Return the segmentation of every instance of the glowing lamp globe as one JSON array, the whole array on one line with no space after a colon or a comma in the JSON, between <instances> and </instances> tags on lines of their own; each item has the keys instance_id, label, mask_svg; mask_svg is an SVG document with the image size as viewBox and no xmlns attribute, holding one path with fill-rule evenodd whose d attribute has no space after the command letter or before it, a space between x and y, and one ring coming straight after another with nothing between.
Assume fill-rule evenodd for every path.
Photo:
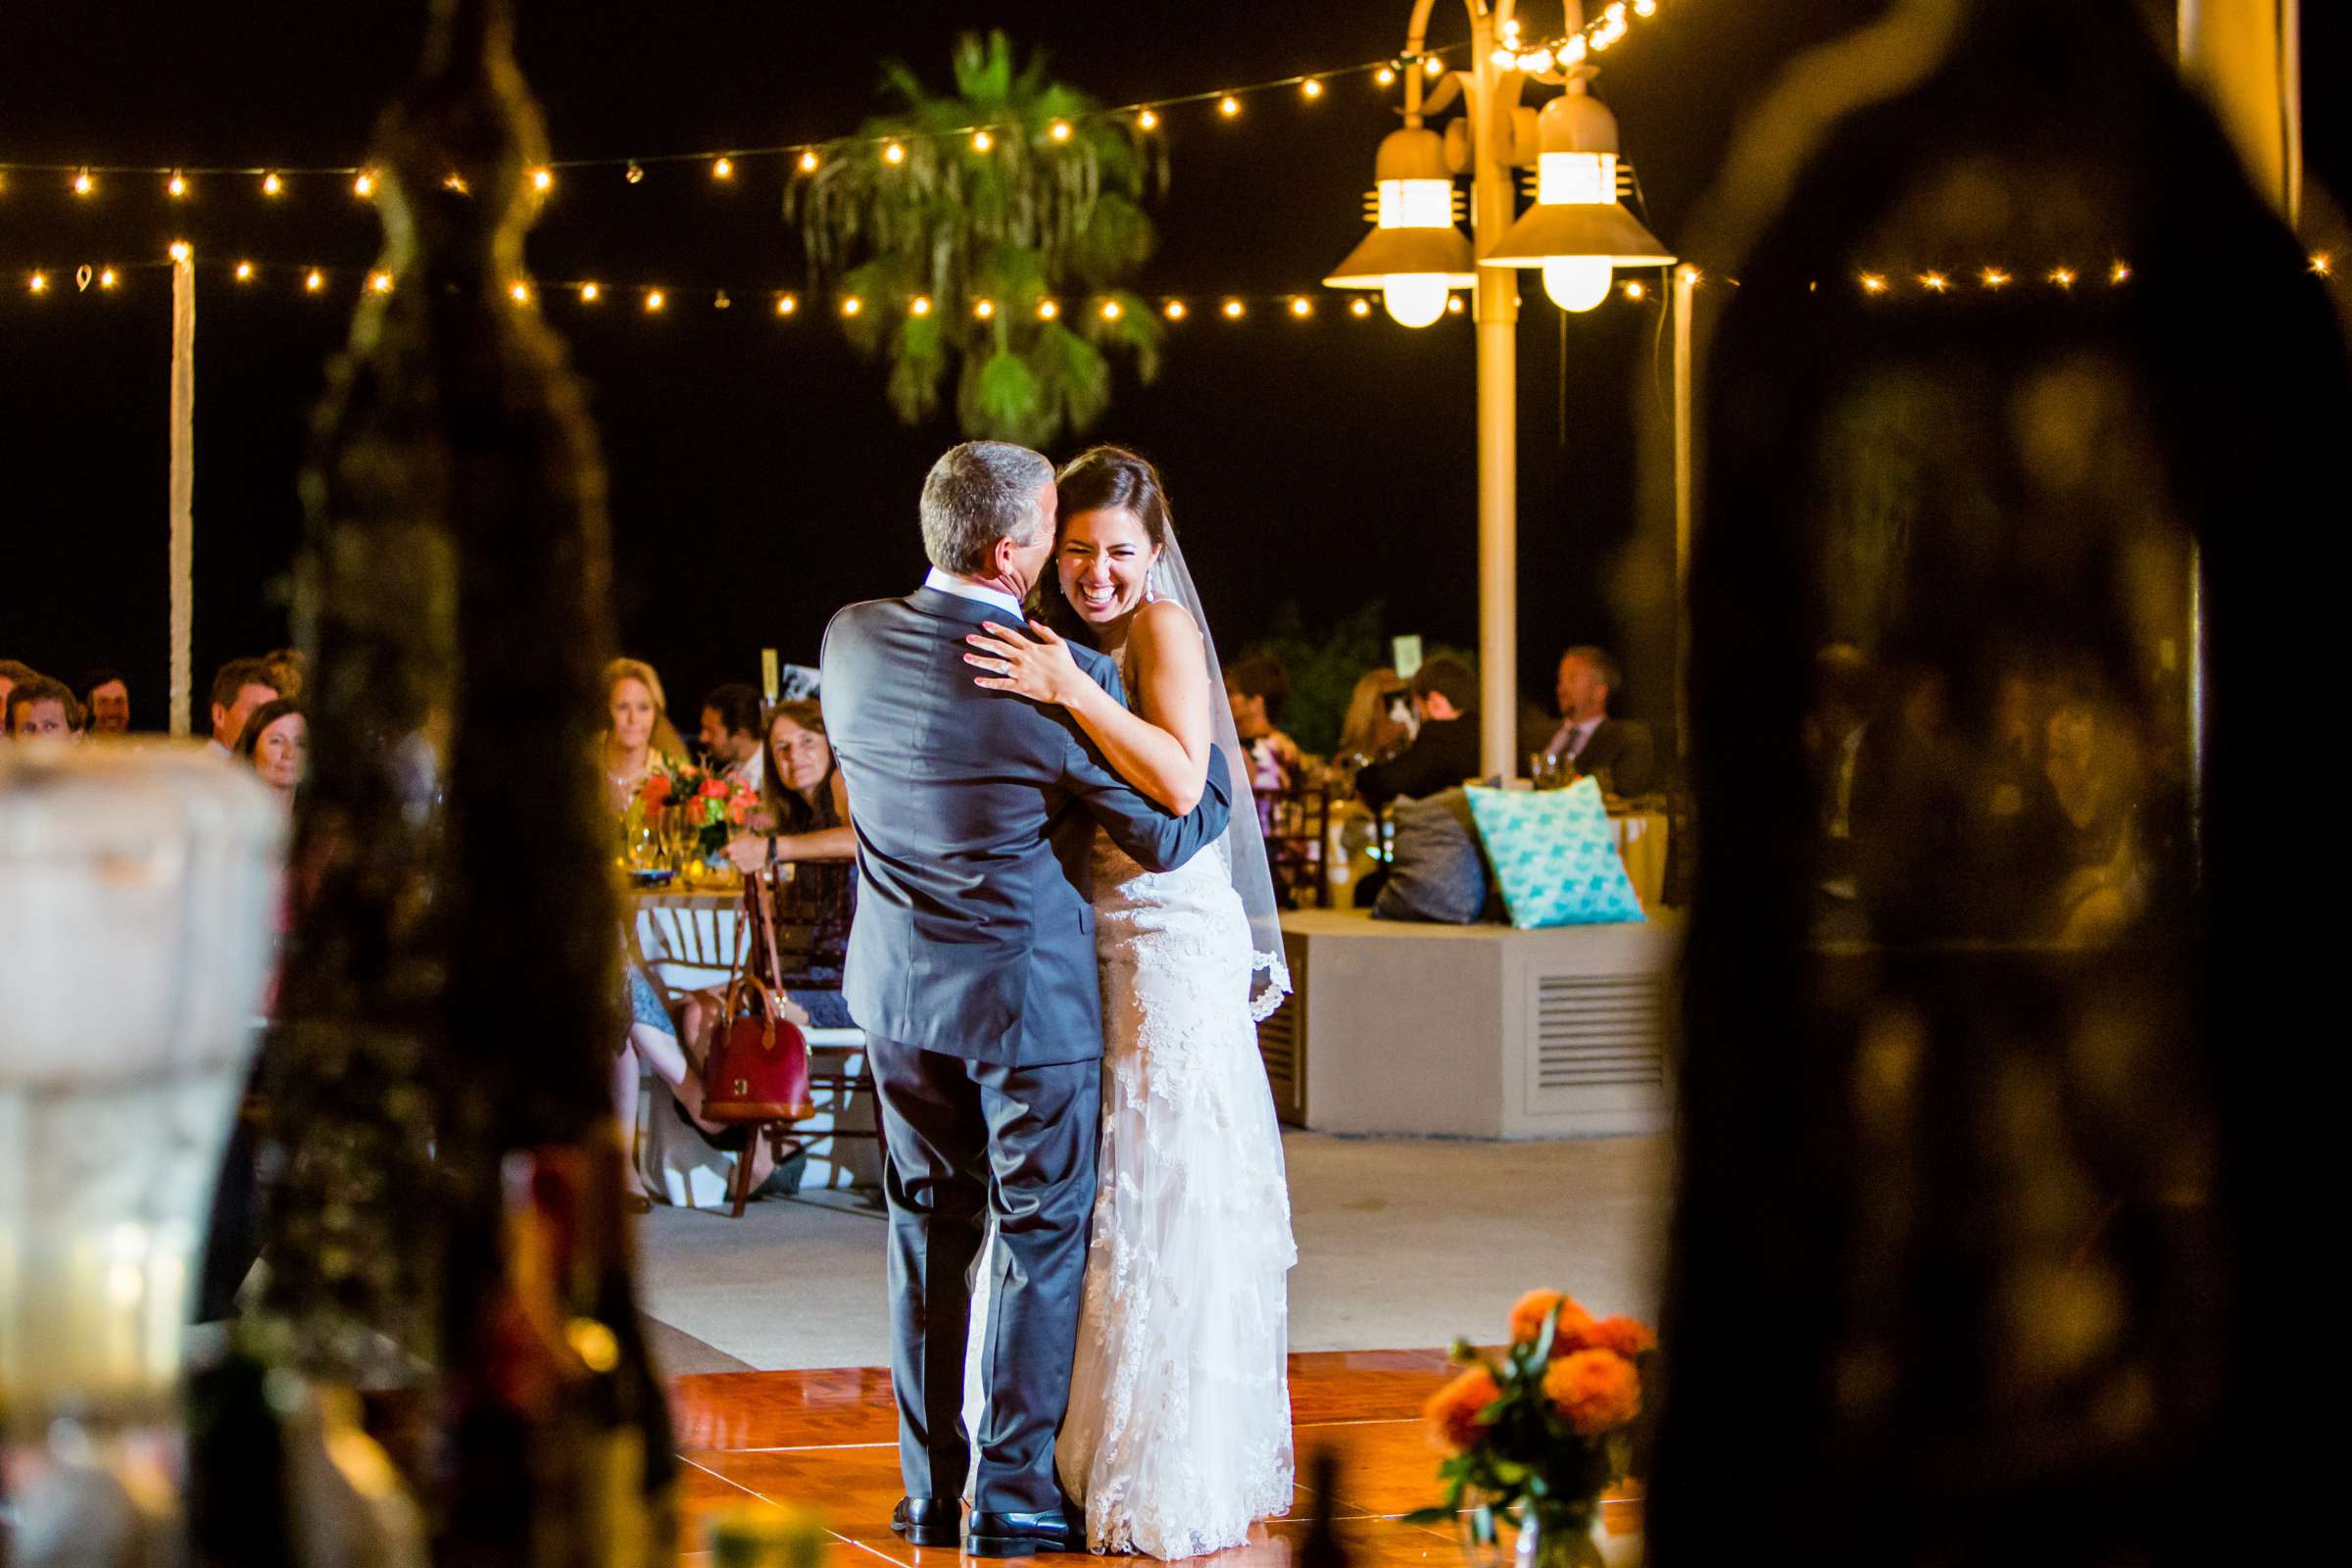
<instances>
[{"instance_id":1,"label":"glowing lamp globe","mask_svg":"<svg viewBox=\"0 0 2352 1568\"><path fill-rule=\"evenodd\" d=\"M1475 273L1470 244L1454 224L1455 188L1438 132L1418 127L1396 130L1383 140L1376 162L1376 184L1369 203L1376 226L1324 282L1329 287L1378 289L1391 318L1406 326L1426 326L1444 315L1448 291L1474 285Z\"/></svg>"},{"instance_id":2,"label":"glowing lamp globe","mask_svg":"<svg viewBox=\"0 0 2352 1568\"><path fill-rule=\"evenodd\" d=\"M1536 203L1513 223L1481 266L1540 270L1546 294L1563 310L1583 313L1607 299L1616 268L1669 266L1677 259L1618 202L1617 127L1612 114L1585 91L1585 79L1576 77L1567 93L1545 105L1539 118L1540 150L1536 182Z\"/></svg>"}]
</instances>

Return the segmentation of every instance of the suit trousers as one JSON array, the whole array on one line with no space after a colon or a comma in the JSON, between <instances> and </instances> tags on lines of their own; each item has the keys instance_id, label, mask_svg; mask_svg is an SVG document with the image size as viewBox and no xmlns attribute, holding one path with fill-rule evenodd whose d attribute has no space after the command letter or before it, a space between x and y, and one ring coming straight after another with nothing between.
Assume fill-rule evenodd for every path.
<instances>
[{"instance_id":1,"label":"suit trousers","mask_svg":"<svg viewBox=\"0 0 2352 1568\"><path fill-rule=\"evenodd\" d=\"M1054 1466L1054 1442L1068 1399L1095 1192L1101 1110L1100 1060L1007 1068L869 1036L868 1045L888 1139L885 1190L891 1226L889 1264L895 1387L905 1488L911 1498L956 1499L971 1472L974 1510L1043 1512L1062 1506ZM979 1363L988 1397L980 1433L964 1432L962 1408L973 1271L992 1210L999 1236L991 1257L991 1302Z\"/></svg>"}]
</instances>

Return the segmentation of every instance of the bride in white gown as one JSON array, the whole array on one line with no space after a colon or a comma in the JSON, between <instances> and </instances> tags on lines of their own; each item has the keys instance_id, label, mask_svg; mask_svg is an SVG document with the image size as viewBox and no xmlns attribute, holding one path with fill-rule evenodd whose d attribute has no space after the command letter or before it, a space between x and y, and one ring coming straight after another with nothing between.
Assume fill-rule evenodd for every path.
<instances>
[{"instance_id":1,"label":"bride in white gown","mask_svg":"<svg viewBox=\"0 0 2352 1568\"><path fill-rule=\"evenodd\" d=\"M1288 992L1271 879L1214 651L1152 465L1120 448L1097 447L1058 475L1057 585L1094 644L1117 662L1132 709L1121 706L1084 675L1054 633L1037 624L971 638L981 684L1066 707L1122 776L1174 811L1188 810L1202 792L1209 743L1218 740L1235 770L1233 829L1175 872L1149 873L1098 833L1093 864L1105 1048L1099 1180L1070 1403L1055 1453L1062 1485L1085 1508L1091 1549L1179 1559L1241 1544L1253 1522L1288 1510L1295 1473L1287 1382L1287 1272L1296 1259L1281 1142L1253 1027Z\"/></svg>"}]
</instances>

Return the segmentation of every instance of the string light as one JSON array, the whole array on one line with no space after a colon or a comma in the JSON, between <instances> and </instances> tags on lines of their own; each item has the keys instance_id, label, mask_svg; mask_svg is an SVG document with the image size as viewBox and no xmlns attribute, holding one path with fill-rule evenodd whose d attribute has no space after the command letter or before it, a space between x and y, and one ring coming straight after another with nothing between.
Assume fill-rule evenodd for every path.
<instances>
[{"instance_id":1,"label":"string light","mask_svg":"<svg viewBox=\"0 0 2352 1568\"><path fill-rule=\"evenodd\" d=\"M393 285L393 277L387 272L379 270L369 274L368 286L371 291L380 294L391 292Z\"/></svg>"},{"instance_id":2,"label":"string light","mask_svg":"<svg viewBox=\"0 0 2352 1568\"><path fill-rule=\"evenodd\" d=\"M509 291L511 297L517 305L527 305L530 301L531 293L527 283L518 280L511 284Z\"/></svg>"},{"instance_id":3,"label":"string light","mask_svg":"<svg viewBox=\"0 0 2352 1568\"><path fill-rule=\"evenodd\" d=\"M1860 276L1860 284L1866 294L1875 296L1886 292L1888 285L1884 275L1865 272Z\"/></svg>"},{"instance_id":4,"label":"string light","mask_svg":"<svg viewBox=\"0 0 2352 1568\"><path fill-rule=\"evenodd\" d=\"M601 286L592 280L580 284L579 297L583 304L595 304L600 300L602 293Z\"/></svg>"},{"instance_id":5,"label":"string light","mask_svg":"<svg viewBox=\"0 0 2352 1568\"><path fill-rule=\"evenodd\" d=\"M647 291L644 302L644 309L649 314L661 313L665 307L666 299L663 290L658 288Z\"/></svg>"},{"instance_id":6,"label":"string light","mask_svg":"<svg viewBox=\"0 0 2352 1568\"><path fill-rule=\"evenodd\" d=\"M374 192L376 180L372 172L362 171L355 178L353 186L355 195L363 199L370 198Z\"/></svg>"},{"instance_id":7,"label":"string light","mask_svg":"<svg viewBox=\"0 0 2352 1568\"><path fill-rule=\"evenodd\" d=\"M1604 52L1627 35L1631 17L1645 20L1655 17L1658 0L1616 0L1574 32L1523 47L1515 21L1503 24L1501 46L1494 52L1494 62L1500 70L1521 72L1540 76L1583 64L1590 53Z\"/></svg>"},{"instance_id":8,"label":"string light","mask_svg":"<svg viewBox=\"0 0 2352 1568\"><path fill-rule=\"evenodd\" d=\"M821 160L818 153L812 148L803 152L797 165L803 173L813 173L819 169Z\"/></svg>"},{"instance_id":9,"label":"string light","mask_svg":"<svg viewBox=\"0 0 2352 1568\"><path fill-rule=\"evenodd\" d=\"M1181 321L1186 318L1188 311L1186 304L1181 300L1170 299L1163 307L1163 314L1169 321Z\"/></svg>"},{"instance_id":10,"label":"string light","mask_svg":"<svg viewBox=\"0 0 2352 1568\"><path fill-rule=\"evenodd\" d=\"M1423 64L1424 74L1433 78L1443 74L1444 65L1442 59L1434 54L1424 57Z\"/></svg>"},{"instance_id":11,"label":"string light","mask_svg":"<svg viewBox=\"0 0 2352 1568\"><path fill-rule=\"evenodd\" d=\"M2005 270L1997 268L1987 267L1981 274L1982 281L1986 288L1996 290L2007 285L2012 279L2011 274Z\"/></svg>"},{"instance_id":12,"label":"string light","mask_svg":"<svg viewBox=\"0 0 2352 1568\"><path fill-rule=\"evenodd\" d=\"M2319 276L2327 277L2331 275L2332 265L2330 254L2324 252L2311 254L2310 261L2310 271Z\"/></svg>"},{"instance_id":13,"label":"string light","mask_svg":"<svg viewBox=\"0 0 2352 1568\"><path fill-rule=\"evenodd\" d=\"M903 144L895 140L886 143L881 153L884 163L894 166L902 165L906 161L906 151Z\"/></svg>"},{"instance_id":14,"label":"string light","mask_svg":"<svg viewBox=\"0 0 2352 1568\"><path fill-rule=\"evenodd\" d=\"M1101 307L1100 314L1104 321L1117 321L1123 315L1123 308L1118 300L1105 300Z\"/></svg>"},{"instance_id":15,"label":"string light","mask_svg":"<svg viewBox=\"0 0 2352 1568\"><path fill-rule=\"evenodd\" d=\"M721 288L715 291L712 301L712 309L722 311L731 309L732 302L727 290Z\"/></svg>"},{"instance_id":16,"label":"string light","mask_svg":"<svg viewBox=\"0 0 2352 1568\"><path fill-rule=\"evenodd\" d=\"M306 291L317 292L323 288L324 279L321 272L315 269L308 272L305 279Z\"/></svg>"},{"instance_id":17,"label":"string light","mask_svg":"<svg viewBox=\"0 0 2352 1568\"><path fill-rule=\"evenodd\" d=\"M168 249L168 254L173 263L185 263L191 261L193 254L192 247L188 241L181 239L172 242Z\"/></svg>"},{"instance_id":18,"label":"string light","mask_svg":"<svg viewBox=\"0 0 2352 1568\"><path fill-rule=\"evenodd\" d=\"M261 186L264 196L273 198L281 195L284 189L284 183L280 175L273 172L267 172L263 177Z\"/></svg>"},{"instance_id":19,"label":"string light","mask_svg":"<svg viewBox=\"0 0 2352 1568\"><path fill-rule=\"evenodd\" d=\"M2048 281L2062 289L2071 289L2077 278L2077 274L2070 269L2062 266L2052 270L2048 276Z\"/></svg>"},{"instance_id":20,"label":"string light","mask_svg":"<svg viewBox=\"0 0 2352 1568\"><path fill-rule=\"evenodd\" d=\"M790 293L782 293L777 298L775 306L776 315L780 317L791 317L797 313L798 305L797 297Z\"/></svg>"},{"instance_id":21,"label":"string light","mask_svg":"<svg viewBox=\"0 0 2352 1568\"><path fill-rule=\"evenodd\" d=\"M1447 300L1446 307L1447 313L1453 315L1462 315L1466 308L1464 301L1459 295L1450 295Z\"/></svg>"},{"instance_id":22,"label":"string light","mask_svg":"<svg viewBox=\"0 0 2352 1568\"><path fill-rule=\"evenodd\" d=\"M72 183L72 189L76 196L86 198L95 192L95 180L89 171L85 169L76 173Z\"/></svg>"},{"instance_id":23,"label":"string light","mask_svg":"<svg viewBox=\"0 0 2352 1568\"><path fill-rule=\"evenodd\" d=\"M1394 85L1397 78L1397 72L1391 66L1383 65L1374 73L1374 80L1379 86L1386 87Z\"/></svg>"},{"instance_id":24,"label":"string light","mask_svg":"<svg viewBox=\"0 0 2352 1568\"><path fill-rule=\"evenodd\" d=\"M972 150L979 154L986 154L992 149L994 142L991 134L986 128L975 130L971 142Z\"/></svg>"},{"instance_id":25,"label":"string light","mask_svg":"<svg viewBox=\"0 0 2352 1568\"><path fill-rule=\"evenodd\" d=\"M235 279L241 282L250 281L254 274L254 264L249 261L241 261L236 264L234 270Z\"/></svg>"},{"instance_id":26,"label":"string light","mask_svg":"<svg viewBox=\"0 0 2352 1568\"><path fill-rule=\"evenodd\" d=\"M1219 114L1226 118L1231 119L1239 116L1242 108L1239 98L1228 93L1220 99L1217 106Z\"/></svg>"},{"instance_id":27,"label":"string light","mask_svg":"<svg viewBox=\"0 0 2352 1568\"><path fill-rule=\"evenodd\" d=\"M1067 121L1057 120L1049 126L1049 136L1057 143L1065 143L1070 140L1073 132L1071 124Z\"/></svg>"},{"instance_id":28,"label":"string light","mask_svg":"<svg viewBox=\"0 0 2352 1568\"><path fill-rule=\"evenodd\" d=\"M932 302L927 296L916 296L909 302L909 313L916 317L924 317L931 313Z\"/></svg>"},{"instance_id":29,"label":"string light","mask_svg":"<svg viewBox=\"0 0 2352 1568\"><path fill-rule=\"evenodd\" d=\"M531 175L531 181L535 189L541 192L551 190L554 179L552 170L545 168L534 170Z\"/></svg>"},{"instance_id":30,"label":"string light","mask_svg":"<svg viewBox=\"0 0 2352 1568\"><path fill-rule=\"evenodd\" d=\"M1136 123L1141 130L1148 132L1156 128L1159 122L1159 117L1153 110L1147 108L1138 113Z\"/></svg>"},{"instance_id":31,"label":"string light","mask_svg":"<svg viewBox=\"0 0 2352 1568\"><path fill-rule=\"evenodd\" d=\"M1246 306L1243 301L1237 298L1229 298L1223 303L1222 312L1228 319L1241 319L1246 314Z\"/></svg>"},{"instance_id":32,"label":"string light","mask_svg":"<svg viewBox=\"0 0 2352 1568\"><path fill-rule=\"evenodd\" d=\"M733 178L734 167L730 157L720 156L713 161L711 168L712 178L720 180L727 180Z\"/></svg>"},{"instance_id":33,"label":"string light","mask_svg":"<svg viewBox=\"0 0 2352 1568\"><path fill-rule=\"evenodd\" d=\"M1920 275L1919 280L1920 284L1932 292L1940 293L1946 292L1950 286L1949 280L1943 273L1931 271Z\"/></svg>"},{"instance_id":34,"label":"string light","mask_svg":"<svg viewBox=\"0 0 2352 1568\"><path fill-rule=\"evenodd\" d=\"M1370 317L1372 308L1368 300L1359 297L1350 302L1350 311L1352 315L1360 318Z\"/></svg>"},{"instance_id":35,"label":"string light","mask_svg":"<svg viewBox=\"0 0 2352 1568\"><path fill-rule=\"evenodd\" d=\"M628 184L636 184L641 182L645 176L645 172L641 166L633 161L625 168L623 178Z\"/></svg>"},{"instance_id":36,"label":"string light","mask_svg":"<svg viewBox=\"0 0 2352 1568\"><path fill-rule=\"evenodd\" d=\"M1040 301L1037 307L1037 314L1040 319L1051 321L1056 319L1059 314L1059 306L1055 300L1048 298Z\"/></svg>"},{"instance_id":37,"label":"string light","mask_svg":"<svg viewBox=\"0 0 2352 1568\"><path fill-rule=\"evenodd\" d=\"M453 171L444 176L441 187L454 193L464 195L469 194L469 187L464 177Z\"/></svg>"},{"instance_id":38,"label":"string light","mask_svg":"<svg viewBox=\"0 0 2352 1568\"><path fill-rule=\"evenodd\" d=\"M862 310L862 302L858 296L847 296L840 302L840 313L846 318L854 318Z\"/></svg>"},{"instance_id":39,"label":"string light","mask_svg":"<svg viewBox=\"0 0 2352 1568\"><path fill-rule=\"evenodd\" d=\"M1319 99L1324 93L1323 84L1319 78L1309 77L1300 82L1300 89L1302 96L1310 100Z\"/></svg>"},{"instance_id":40,"label":"string light","mask_svg":"<svg viewBox=\"0 0 2352 1568\"><path fill-rule=\"evenodd\" d=\"M1703 279L1703 273L1696 266L1686 265L1678 269L1678 275L1686 283L1694 287Z\"/></svg>"},{"instance_id":41,"label":"string light","mask_svg":"<svg viewBox=\"0 0 2352 1568\"><path fill-rule=\"evenodd\" d=\"M101 289L113 289L118 283L118 274L112 267L107 267L100 271L97 281Z\"/></svg>"},{"instance_id":42,"label":"string light","mask_svg":"<svg viewBox=\"0 0 2352 1568\"><path fill-rule=\"evenodd\" d=\"M30 273L28 280L28 291L33 294L38 295L46 292L49 285L45 273L37 270Z\"/></svg>"},{"instance_id":43,"label":"string light","mask_svg":"<svg viewBox=\"0 0 2352 1568\"><path fill-rule=\"evenodd\" d=\"M986 298L981 298L974 301L971 312L976 318L984 320L993 318L996 309L994 302Z\"/></svg>"},{"instance_id":44,"label":"string light","mask_svg":"<svg viewBox=\"0 0 2352 1568\"><path fill-rule=\"evenodd\" d=\"M2131 268L2124 261L2118 260L2113 263L2109 271L2109 279L2112 285L2120 285L2130 280L2132 273Z\"/></svg>"},{"instance_id":45,"label":"string light","mask_svg":"<svg viewBox=\"0 0 2352 1568\"><path fill-rule=\"evenodd\" d=\"M1290 314L1295 318L1303 318L1310 317L1313 311L1312 303L1306 296L1293 296L1289 303Z\"/></svg>"},{"instance_id":46,"label":"string light","mask_svg":"<svg viewBox=\"0 0 2352 1568\"><path fill-rule=\"evenodd\" d=\"M188 188L188 182L181 172L174 171L167 182L168 195L175 199L185 198Z\"/></svg>"},{"instance_id":47,"label":"string light","mask_svg":"<svg viewBox=\"0 0 2352 1568\"><path fill-rule=\"evenodd\" d=\"M1647 294L1647 286L1639 279L1629 280L1622 285L1622 292L1627 300L1638 303L1645 299Z\"/></svg>"}]
</instances>

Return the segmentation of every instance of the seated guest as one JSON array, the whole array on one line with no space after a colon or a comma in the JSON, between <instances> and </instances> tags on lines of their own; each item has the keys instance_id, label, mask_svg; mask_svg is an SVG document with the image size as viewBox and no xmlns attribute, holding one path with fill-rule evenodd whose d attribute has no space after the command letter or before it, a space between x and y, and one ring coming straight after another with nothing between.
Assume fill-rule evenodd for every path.
<instances>
[{"instance_id":1,"label":"seated guest","mask_svg":"<svg viewBox=\"0 0 2352 1568\"><path fill-rule=\"evenodd\" d=\"M278 792L288 806L307 772L307 722L302 708L291 699L280 698L261 706L248 719L236 745L236 755L252 766L263 782Z\"/></svg>"},{"instance_id":2,"label":"seated guest","mask_svg":"<svg viewBox=\"0 0 2352 1568\"><path fill-rule=\"evenodd\" d=\"M15 660L0 659L0 727L4 727L8 700L10 693L15 686L37 677L38 673L28 665Z\"/></svg>"},{"instance_id":3,"label":"seated guest","mask_svg":"<svg viewBox=\"0 0 2352 1568\"><path fill-rule=\"evenodd\" d=\"M1646 725L1610 716L1607 710L1613 693L1622 686L1622 671L1614 659L1603 650L1590 645L1571 648L1561 657L1554 688L1562 721L1544 751L1582 776L1595 776L1605 793L1625 797L1648 794L1656 784L1655 746Z\"/></svg>"},{"instance_id":4,"label":"seated guest","mask_svg":"<svg viewBox=\"0 0 2352 1568\"><path fill-rule=\"evenodd\" d=\"M1410 688L1420 724L1412 744L1394 759L1365 767L1357 775L1355 788L1366 804L1378 809L1396 798L1426 798L1479 775L1481 739L1476 721L1477 680L1470 667L1456 659L1442 657L1426 661L1411 679Z\"/></svg>"},{"instance_id":5,"label":"seated guest","mask_svg":"<svg viewBox=\"0 0 2352 1568\"><path fill-rule=\"evenodd\" d=\"M1334 760L1357 765L1382 760L1402 751L1413 737L1410 686L1391 668L1383 666L1366 672L1352 690Z\"/></svg>"},{"instance_id":6,"label":"seated guest","mask_svg":"<svg viewBox=\"0 0 2352 1568\"><path fill-rule=\"evenodd\" d=\"M611 721L601 746L600 761L614 814L625 813L638 797L658 756L677 760L685 756L683 743L666 715L665 697L658 674L648 662L628 658L616 658L606 665L603 681Z\"/></svg>"},{"instance_id":7,"label":"seated guest","mask_svg":"<svg viewBox=\"0 0 2352 1568\"><path fill-rule=\"evenodd\" d=\"M1245 659L1224 670L1224 681L1239 742L1247 755L1252 790L1262 793L1287 788L1300 776L1302 756L1297 744L1277 727L1290 691L1290 681L1281 663L1270 657L1262 656Z\"/></svg>"},{"instance_id":8,"label":"seated guest","mask_svg":"<svg viewBox=\"0 0 2352 1568\"><path fill-rule=\"evenodd\" d=\"M268 678L278 690L281 696L290 700L300 700L307 685L308 658L300 648L289 647L276 650L263 657Z\"/></svg>"},{"instance_id":9,"label":"seated guest","mask_svg":"<svg viewBox=\"0 0 2352 1568\"><path fill-rule=\"evenodd\" d=\"M1382 871L1370 906L1373 919L1460 924L1501 919L1504 912L1499 888L1490 870L1465 790L1454 786L1419 801L1398 801L1394 808L1390 864Z\"/></svg>"},{"instance_id":10,"label":"seated guest","mask_svg":"<svg viewBox=\"0 0 2352 1568\"><path fill-rule=\"evenodd\" d=\"M210 702L211 729L210 751L224 759L232 757L246 723L253 711L282 696L262 660L237 658L221 665L213 679Z\"/></svg>"},{"instance_id":11,"label":"seated guest","mask_svg":"<svg viewBox=\"0 0 2352 1568\"><path fill-rule=\"evenodd\" d=\"M846 910L854 906L856 839L849 818L846 788L827 738L820 705L812 700L777 704L767 715L768 760L759 830L732 838L727 851L737 866L748 873L794 862L796 900L810 908ZM788 988L787 997L807 1014L809 1025L822 1028L854 1027L837 987ZM838 967L820 966L808 972L812 979L839 980Z\"/></svg>"},{"instance_id":12,"label":"seated guest","mask_svg":"<svg viewBox=\"0 0 2352 1568\"><path fill-rule=\"evenodd\" d=\"M80 697L89 717L89 733L102 736L119 736L129 731L130 706L126 681L117 670L102 668L88 672L81 683Z\"/></svg>"},{"instance_id":13,"label":"seated guest","mask_svg":"<svg viewBox=\"0 0 2352 1568\"><path fill-rule=\"evenodd\" d=\"M63 683L35 674L31 679L16 682L5 698L5 729L12 738L21 740L33 739L79 740L87 719L76 698Z\"/></svg>"},{"instance_id":14,"label":"seated guest","mask_svg":"<svg viewBox=\"0 0 2352 1568\"><path fill-rule=\"evenodd\" d=\"M724 777L761 791L764 773L759 694L745 683L731 682L716 686L706 697L702 708L699 737L707 767Z\"/></svg>"}]
</instances>

